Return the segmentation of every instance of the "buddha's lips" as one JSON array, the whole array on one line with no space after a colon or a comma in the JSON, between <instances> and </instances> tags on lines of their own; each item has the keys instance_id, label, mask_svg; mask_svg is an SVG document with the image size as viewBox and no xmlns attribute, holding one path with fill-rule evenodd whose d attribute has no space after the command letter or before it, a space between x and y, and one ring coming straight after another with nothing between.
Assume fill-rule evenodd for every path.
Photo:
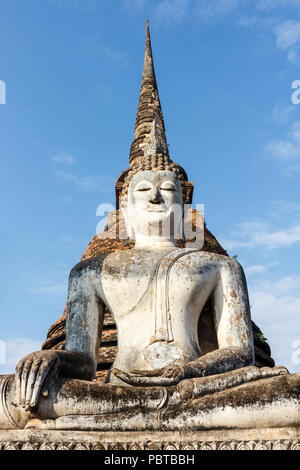
<instances>
[{"instance_id":1,"label":"buddha's lips","mask_svg":"<svg viewBox=\"0 0 300 470\"><path fill-rule=\"evenodd\" d=\"M168 212L165 210L159 210L147 209L147 213L148 212L152 213L150 212L157 213Z\"/></svg>"},{"instance_id":2,"label":"buddha's lips","mask_svg":"<svg viewBox=\"0 0 300 470\"><path fill-rule=\"evenodd\" d=\"M147 213L148 212L160 213L165 212L163 213L167 212L167 208L166 207L158 206L157 205L157 209L155 206L151 205L152 206L147 205L145 209Z\"/></svg>"}]
</instances>

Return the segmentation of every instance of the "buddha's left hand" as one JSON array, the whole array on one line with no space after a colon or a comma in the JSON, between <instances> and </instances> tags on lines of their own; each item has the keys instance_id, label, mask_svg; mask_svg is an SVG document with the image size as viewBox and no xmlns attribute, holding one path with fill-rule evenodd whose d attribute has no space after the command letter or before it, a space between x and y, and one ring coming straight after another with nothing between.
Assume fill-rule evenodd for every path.
<instances>
[{"instance_id":1,"label":"buddha's left hand","mask_svg":"<svg viewBox=\"0 0 300 470\"><path fill-rule=\"evenodd\" d=\"M117 377L130 385L134 385L155 386L155 385L162 386L175 385L186 377L186 368L184 363L180 361L176 361L171 364L165 367L160 369L150 370L133 370L129 373L120 370L115 368L112 369L112 373Z\"/></svg>"}]
</instances>

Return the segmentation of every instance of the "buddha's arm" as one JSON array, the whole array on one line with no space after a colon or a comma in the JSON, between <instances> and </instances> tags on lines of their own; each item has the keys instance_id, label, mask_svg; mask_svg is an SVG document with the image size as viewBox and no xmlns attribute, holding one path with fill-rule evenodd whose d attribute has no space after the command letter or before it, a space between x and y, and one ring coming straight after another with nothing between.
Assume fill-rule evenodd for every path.
<instances>
[{"instance_id":1,"label":"buddha's arm","mask_svg":"<svg viewBox=\"0 0 300 470\"><path fill-rule=\"evenodd\" d=\"M23 358L18 364L16 370L16 402L26 409L34 408L37 404L42 390L43 394L47 394L47 389L51 387L51 383L57 376L87 380L92 380L96 372L98 350L102 326L103 312L103 307L96 294L93 281L93 271L85 268L89 266L79 264L70 272L67 308L66 344L65 351L59 350L37 351Z\"/></svg>"},{"instance_id":2,"label":"buddha's arm","mask_svg":"<svg viewBox=\"0 0 300 470\"><path fill-rule=\"evenodd\" d=\"M197 360L189 363L186 373L188 377L206 376L230 371L254 364L254 351L247 286L243 270L238 262L230 258L226 258L221 266L219 281L214 292L214 317L219 349L211 352L201 357Z\"/></svg>"},{"instance_id":3,"label":"buddha's arm","mask_svg":"<svg viewBox=\"0 0 300 470\"><path fill-rule=\"evenodd\" d=\"M219 349L208 354L189 364L187 375L196 377L198 366L203 368L202 375L212 375L229 371L254 364L254 349L251 324L250 311L247 286L243 270L239 263L232 259L225 259L221 268L219 281L214 292L214 317Z\"/></svg>"},{"instance_id":4,"label":"buddha's arm","mask_svg":"<svg viewBox=\"0 0 300 470\"><path fill-rule=\"evenodd\" d=\"M93 378L96 371L98 359L98 352L101 339L104 311L104 305L96 291L95 285L95 281L97 270L94 265L92 268L89 263L84 262L74 267L71 272L69 282L66 330L66 350L70 352L79 353L90 359L90 374Z\"/></svg>"}]
</instances>

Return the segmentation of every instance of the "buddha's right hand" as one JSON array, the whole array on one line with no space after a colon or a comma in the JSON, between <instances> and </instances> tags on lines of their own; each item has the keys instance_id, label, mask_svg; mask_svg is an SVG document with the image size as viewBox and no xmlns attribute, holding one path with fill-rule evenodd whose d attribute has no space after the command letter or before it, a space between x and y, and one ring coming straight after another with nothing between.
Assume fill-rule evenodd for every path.
<instances>
[{"instance_id":1,"label":"buddha's right hand","mask_svg":"<svg viewBox=\"0 0 300 470\"><path fill-rule=\"evenodd\" d=\"M60 356L59 351L51 350L47 351L37 351L26 356L17 364L16 371L16 403L27 410L36 407L38 401L44 384L46 380L54 379L58 374L60 363Z\"/></svg>"}]
</instances>

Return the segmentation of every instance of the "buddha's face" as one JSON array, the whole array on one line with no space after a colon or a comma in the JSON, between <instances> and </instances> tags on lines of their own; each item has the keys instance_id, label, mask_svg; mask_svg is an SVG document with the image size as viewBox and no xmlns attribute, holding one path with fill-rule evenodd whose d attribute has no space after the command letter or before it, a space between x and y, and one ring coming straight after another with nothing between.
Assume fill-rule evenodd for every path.
<instances>
[{"instance_id":1,"label":"buddha's face","mask_svg":"<svg viewBox=\"0 0 300 470\"><path fill-rule=\"evenodd\" d=\"M181 184L179 180L173 172L165 170L156 172L148 171L143 171L136 174L131 181L128 192L127 222L136 239L139 237L146 237L168 239L180 238L182 230L182 216L183 204Z\"/></svg>"}]
</instances>

